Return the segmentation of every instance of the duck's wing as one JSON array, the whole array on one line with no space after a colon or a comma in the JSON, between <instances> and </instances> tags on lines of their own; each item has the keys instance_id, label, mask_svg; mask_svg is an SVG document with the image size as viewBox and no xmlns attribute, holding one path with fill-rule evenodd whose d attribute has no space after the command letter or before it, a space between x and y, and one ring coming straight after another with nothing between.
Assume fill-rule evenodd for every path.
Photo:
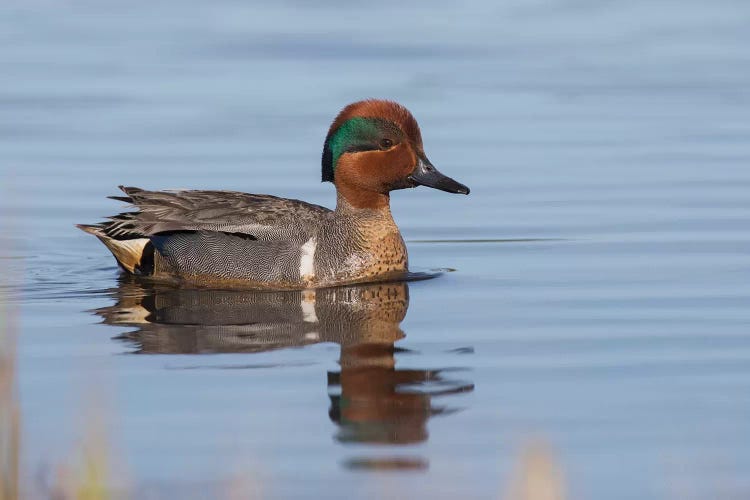
<instances>
[{"instance_id":1,"label":"duck's wing","mask_svg":"<svg viewBox=\"0 0 750 500\"><path fill-rule=\"evenodd\" d=\"M128 196L111 198L130 203L136 207L138 211L121 213L99 226L107 236L118 239L141 238L172 231L214 231L247 236L260 241L305 241L310 233L331 210L298 200L230 191L187 190L183 191L148 191L133 187L119 187Z\"/></svg>"}]
</instances>

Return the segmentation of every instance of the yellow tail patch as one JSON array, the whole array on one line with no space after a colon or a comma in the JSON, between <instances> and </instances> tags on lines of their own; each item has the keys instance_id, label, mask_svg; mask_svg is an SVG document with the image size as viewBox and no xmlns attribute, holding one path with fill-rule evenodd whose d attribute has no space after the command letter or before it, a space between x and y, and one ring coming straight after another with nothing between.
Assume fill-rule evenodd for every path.
<instances>
[{"instance_id":1,"label":"yellow tail patch","mask_svg":"<svg viewBox=\"0 0 750 500\"><path fill-rule=\"evenodd\" d=\"M106 235L100 228L96 226L78 225L78 227L85 232L95 235L111 252L121 266L130 273L135 273L135 269L141 264L144 249L149 240L148 238L142 238L123 240L117 240Z\"/></svg>"}]
</instances>

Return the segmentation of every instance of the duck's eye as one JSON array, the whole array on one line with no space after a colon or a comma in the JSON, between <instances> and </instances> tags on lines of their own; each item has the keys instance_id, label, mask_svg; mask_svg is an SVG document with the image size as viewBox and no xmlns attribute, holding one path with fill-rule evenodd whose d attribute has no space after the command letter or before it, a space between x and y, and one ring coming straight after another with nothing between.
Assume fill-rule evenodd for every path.
<instances>
[{"instance_id":1,"label":"duck's eye","mask_svg":"<svg viewBox=\"0 0 750 500\"><path fill-rule=\"evenodd\" d=\"M387 138L383 138L380 142L380 146L382 149L386 149L390 148L393 144L393 141Z\"/></svg>"}]
</instances>

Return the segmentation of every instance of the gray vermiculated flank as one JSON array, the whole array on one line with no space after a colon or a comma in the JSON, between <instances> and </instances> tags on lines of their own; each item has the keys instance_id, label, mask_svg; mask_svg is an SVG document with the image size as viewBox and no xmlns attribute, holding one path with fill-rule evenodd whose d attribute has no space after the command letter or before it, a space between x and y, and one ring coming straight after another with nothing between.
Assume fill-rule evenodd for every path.
<instances>
[{"instance_id":1,"label":"gray vermiculated flank","mask_svg":"<svg viewBox=\"0 0 750 500\"><path fill-rule=\"evenodd\" d=\"M295 282L299 280L300 245L294 242L278 241L261 241L249 240L242 237L214 231L181 232L152 236L151 241L166 263L170 271L181 275L202 274L229 280L278 281Z\"/></svg>"}]
</instances>

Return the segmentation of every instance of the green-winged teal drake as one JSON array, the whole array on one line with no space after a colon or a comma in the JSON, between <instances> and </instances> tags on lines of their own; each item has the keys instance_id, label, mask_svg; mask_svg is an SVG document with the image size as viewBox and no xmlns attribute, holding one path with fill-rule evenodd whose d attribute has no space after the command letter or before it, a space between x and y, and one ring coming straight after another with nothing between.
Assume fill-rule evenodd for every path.
<instances>
[{"instance_id":1,"label":"green-winged teal drake","mask_svg":"<svg viewBox=\"0 0 750 500\"><path fill-rule=\"evenodd\" d=\"M98 237L114 255L119 265L127 272L159 279L205 285L236 285L257 288L290 289L318 288L342 284L383 280L403 275L408 271L407 249L390 212L389 191L422 185L453 193L469 194L469 188L438 172L425 156L419 126L409 111L393 101L366 100L347 105L338 115L327 133L322 156L322 180L333 182L337 190L337 204L335 210L297 200L229 191L149 191L133 187L120 187L127 196L114 198L134 205L137 210L116 215L97 225L78 225L81 229Z\"/></svg>"}]
</instances>

